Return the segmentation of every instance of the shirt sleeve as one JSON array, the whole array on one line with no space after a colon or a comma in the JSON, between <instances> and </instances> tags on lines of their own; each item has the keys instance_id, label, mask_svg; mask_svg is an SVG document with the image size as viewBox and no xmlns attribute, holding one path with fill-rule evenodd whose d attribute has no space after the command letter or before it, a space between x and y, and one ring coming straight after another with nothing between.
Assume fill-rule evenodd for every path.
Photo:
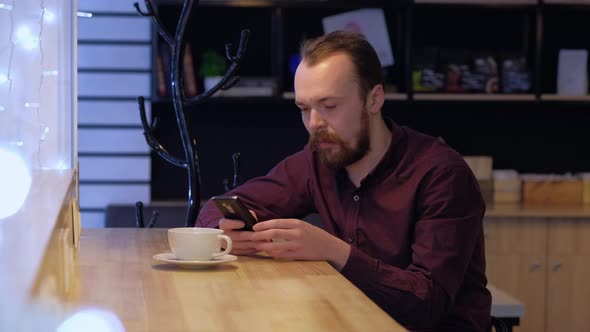
<instances>
[{"instance_id":1,"label":"shirt sleeve","mask_svg":"<svg viewBox=\"0 0 590 332\"><path fill-rule=\"evenodd\" d=\"M482 221L485 210L485 205L476 180L467 165L459 165L431 171L424 177L417 194L416 209L417 220L414 229L414 239L412 245L412 255L410 264L404 268L388 265L366 254L353 246L348 261L340 272L401 323L408 326L423 327L435 326L447 313L461 284L475 249L476 241L481 238L483 231Z\"/></svg>"},{"instance_id":2,"label":"shirt sleeve","mask_svg":"<svg viewBox=\"0 0 590 332\"><path fill-rule=\"evenodd\" d=\"M306 148L282 161L265 176L255 178L230 191L226 195L237 195L248 208L256 212L259 221L280 218L301 218L314 211L313 202L310 188L313 174L310 151ZM196 226L203 227L217 227L222 215L210 200L202 207L196 222Z\"/></svg>"}]
</instances>

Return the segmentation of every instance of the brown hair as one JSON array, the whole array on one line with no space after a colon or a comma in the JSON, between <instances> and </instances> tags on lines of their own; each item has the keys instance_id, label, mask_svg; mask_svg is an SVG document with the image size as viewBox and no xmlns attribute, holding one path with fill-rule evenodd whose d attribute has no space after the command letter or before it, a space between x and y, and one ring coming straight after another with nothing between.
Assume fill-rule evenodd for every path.
<instances>
[{"instance_id":1,"label":"brown hair","mask_svg":"<svg viewBox=\"0 0 590 332\"><path fill-rule=\"evenodd\" d=\"M364 100L371 89L378 84L383 84L384 80L381 64L375 51L369 42L359 33L343 31L336 31L316 38L308 40L303 44L301 51L301 57L308 65L313 66L329 57L339 53L347 54L350 58L356 71L360 90L360 96Z\"/></svg>"}]
</instances>

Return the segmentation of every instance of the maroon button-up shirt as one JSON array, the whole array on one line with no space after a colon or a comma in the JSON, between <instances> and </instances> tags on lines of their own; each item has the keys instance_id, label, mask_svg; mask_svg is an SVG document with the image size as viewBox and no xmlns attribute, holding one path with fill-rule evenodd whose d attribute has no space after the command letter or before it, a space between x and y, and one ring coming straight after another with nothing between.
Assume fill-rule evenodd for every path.
<instances>
[{"instance_id":1,"label":"maroon button-up shirt","mask_svg":"<svg viewBox=\"0 0 590 332\"><path fill-rule=\"evenodd\" d=\"M437 139L397 125L391 122L392 140L390 147L376 168L363 180L358 188L349 180L344 170L336 171L326 168L308 147L282 161L265 176L252 179L230 193L239 196L249 208L255 211L260 220L283 218L300 218L312 213L319 213L327 231L351 244L350 256L341 273L395 319L411 331L484 331L490 324L491 296L486 287L484 242L482 221L485 207L477 182L468 166L459 154ZM209 201L201 211L196 224L202 227L217 227L221 215Z\"/></svg>"}]
</instances>

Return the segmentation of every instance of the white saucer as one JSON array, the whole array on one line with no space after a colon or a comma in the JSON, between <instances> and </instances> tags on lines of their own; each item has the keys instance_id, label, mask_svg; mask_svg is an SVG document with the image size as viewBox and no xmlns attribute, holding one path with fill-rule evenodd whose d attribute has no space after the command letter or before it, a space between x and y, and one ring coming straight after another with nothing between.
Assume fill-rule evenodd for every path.
<instances>
[{"instance_id":1,"label":"white saucer","mask_svg":"<svg viewBox=\"0 0 590 332\"><path fill-rule=\"evenodd\" d=\"M167 253L163 253L157 254L153 256L154 259L168 263L174 264L184 268L198 269L205 268L216 265L233 261L237 260L237 256L229 254L215 258L211 260L205 261L191 261L181 260L175 257L174 253L169 252Z\"/></svg>"}]
</instances>

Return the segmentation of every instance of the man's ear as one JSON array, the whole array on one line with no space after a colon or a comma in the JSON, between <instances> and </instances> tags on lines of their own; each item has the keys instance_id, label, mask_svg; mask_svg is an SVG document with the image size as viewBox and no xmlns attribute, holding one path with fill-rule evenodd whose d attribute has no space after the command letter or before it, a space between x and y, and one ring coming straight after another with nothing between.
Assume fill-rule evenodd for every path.
<instances>
[{"instance_id":1,"label":"man's ear","mask_svg":"<svg viewBox=\"0 0 590 332\"><path fill-rule=\"evenodd\" d=\"M367 107L370 114L376 114L380 112L384 104L385 99L383 85L378 84L369 92L367 100Z\"/></svg>"}]
</instances>

